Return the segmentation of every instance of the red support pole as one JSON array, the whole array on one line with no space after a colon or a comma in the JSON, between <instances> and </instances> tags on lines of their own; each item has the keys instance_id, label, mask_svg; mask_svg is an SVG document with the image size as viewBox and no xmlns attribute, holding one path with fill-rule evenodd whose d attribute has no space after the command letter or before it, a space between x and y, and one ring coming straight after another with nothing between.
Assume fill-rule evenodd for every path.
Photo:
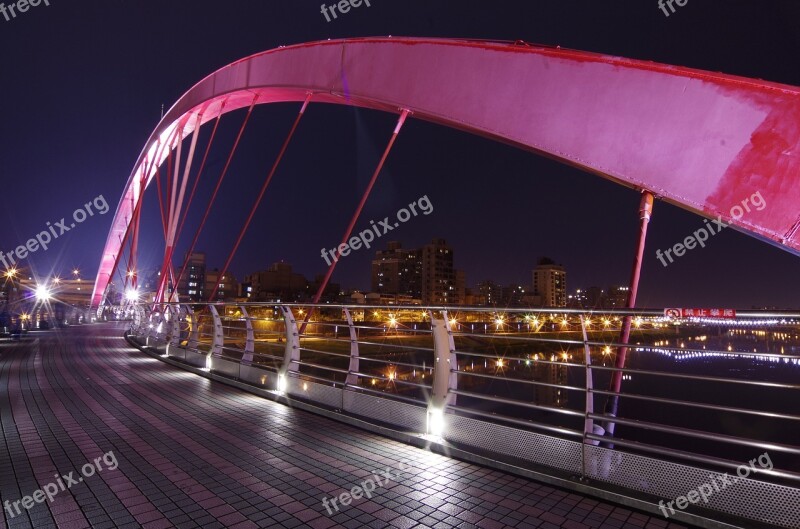
<instances>
[{"instance_id":1,"label":"red support pole","mask_svg":"<svg viewBox=\"0 0 800 529\"><path fill-rule=\"evenodd\" d=\"M408 109L403 109L401 113L396 126L390 140L376 169L346 230L340 246L348 241L358 219L390 152L402 128L409 113ZM337 255L338 251L338 246L332 255L333 260L328 269L322 283L319 287L313 299L312 304L317 304L325 290L332 275L338 261ZM308 311L302 326L299 331L300 335L304 334L307 325L313 312L313 308Z\"/></svg>"},{"instance_id":2,"label":"red support pole","mask_svg":"<svg viewBox=\"0 0 800 529\"><path fill-rule=\"evenodd\" d=\"M254 107L259 96L255 95L246 116L241 126L231 151L204 213L203 217L194 237L176 281L174 287L176 289L188 265L189 259L195 247L210 212L210 210L215 200L224 178L229 168L246 126L251 116ZM163 293L160 288L158 300L159 302Z\"/></svg>"},{"instance_id":3,"label":"red support pole","mask_svg":"<svg viewBox=\"0 0 800 529\"><path fill-rule=\"evenodd\" d=\"M221 111L217 117L199 169L196 176L185 210L176 233L176 239L180 236L185 222L188 215L189 209L196 193L197 187L206 164L212 144L216 134L222 115L222 109L224 109L225 103L223 102Z\"/></svg>"},{"instance_id":4,"label":"red support pole","mask_svg":"<svg viewBox=\"0 0 800 529\"><path fill-rule=\"evenodd\" d=\"M313 94L309 93L298 114L267 177L262 186L260 192L253 205L246 221L242 228L232 249L220 273L219 278L221 281L227 271L236 252L262 200L266 190L272 179L303 116ZM220 281L216 281L212 292L208 299L209 303L213 301L219 287Z\"/></svg>"},{"instance_id":5,"label":"red support pole","mask_svg":"<svg viewBox=\"0 0 800 529\"><path fill-rule=\"evenodd\" d=\"M131 278L132 289L136 289L138 285L137 274L137 258L141 212L141 206L136 211L134 216L133 237L131 243L128 266L129 266L128 273ZM143 202L144 196L140 197L140 204Z\"/></svg>"},{"instance_id":6,"label":"red support pole","mask_svg":"<svg viewBox=\"0 0 800 529\"><path fill-rule=\"evenodd\" d=\"M640 231L637 250L632 270L630 288L627 303L628 310L635 308L648 226L652 214L654 195L648 191L643 191L642 197L639 209L640 221ZM624 316L619 342L623 344L618 350L615 367L620 370L625 368L632 319L632 315ZM613 420L617 415L619 403L619 395L612 395L607 398L604 414L612 418L604 422L605 435L613 438L616 424ZM611 380L609 391L618 394L621 389L623 371L614 371Z\"/></svg>"},{"instance_id":7,"label":"red support pole","mask_svg":"<svg viewBox=\"0 0 800 529\"><path fill-rule=\"evenodd\" d=\"M156 179L158 200L165 240L167 236L167 216L163 202L161 181L160 174L160 166L156 164ZM168 161L167 180L167 191L169 191L169 179L171 172L171 159L172 143L177 133L178 127L177 127L170 137L166 145L168 152L167 157Z\"/></svg>"},{"instance_id":8,"label":"red support pole","mask_svg":"<svg viewBox=\"0 0 800 529\"><path fill-rule=\"evenodd\" d=\"M136 205L132 213L131 221L129 222L124 235L120 242L120 252L116 255L114 264L109 275L109 281L113 278L113 274L115 270L119 273L119 264L124 252L124 248L134 225L133 220L140 212L144 196L145 184L160 151L161 147L160 142L157 143L153 159L149 163L146 170L142 174L139 184L140 194L139 201ZM127 279L123 278L123 283L126 286ZM128 265L130 270L130 259Z\"/></svg>"},{"instance_id":9,"label":"red support pole","mask_svg":"<svg viewBox=\"0 0 800 529\"><path fill-rule=\"evenodd\" d=\"M163 299L163 290L168 288L167 274L169 271L169 279L173 281L174 287L174 268L172 262L172 258L176 240L176 230L186 186L194 156L202 116L199 112L196 117L195 127L193 132L190 150L185 163L186 165L180 187L178 192L178 182L180 178L181 147L182 141L177 142L177 160L175 164L175 172L173 176L171 201L169 203L169 210L167 216L168 221L165 230L166 247L164 260L162 266L162 277L159 283L158 297Z\"/></svg>"},{"instance_id":10,"label":"red support pole","mask_svg":"<svg viewBox=\"0 0 800 529\"><path fill-rule=\"evenodd\" d=\"M126 268L126 272L125 276L123 280L123 292L127 291L128 285L128 279L130 276L130 272L132 269L132 255L134 254L130 251L127 260ZM133 229L138 229L138 224L135 223L137 217L136 212L139 210L135 206L133 197L131 197L131 201L132 209L131 207L132 215L131 219L128 224L128 228L130 228L132 224L136 227ZM124 251L124 244L121 248L122 251Z\"/></svg>"},{"instance_id":11,"label":"red support pole","mask_svg":"<svg viewBox=\"0 0 800 529\"><path fill-rule=\"evenodd\" d=\"M163 229L166 238L166 221L164 208L162 196L162 190L160 174L160 168L158 165L156 168L156 182L157 186L156 190L158 198L159 206Z\"/></svg>"},{"instance_id":12,"label":"red support pole","mask_svg":"<svg viewBox=\"0 0 800 529\"><path fill-rule=\"evenodd\" d=\"M165 179L165 192L166 192L164 212L163 217L165 220L165 224L164 229L166 238L168 224L171 213L171 203L172 187L170 183L172 179L173 157L173 149L170 145L167 155L167 171ZM182 141L179 138L178 145L182 145Z\"/></svg>"}]
</instances>

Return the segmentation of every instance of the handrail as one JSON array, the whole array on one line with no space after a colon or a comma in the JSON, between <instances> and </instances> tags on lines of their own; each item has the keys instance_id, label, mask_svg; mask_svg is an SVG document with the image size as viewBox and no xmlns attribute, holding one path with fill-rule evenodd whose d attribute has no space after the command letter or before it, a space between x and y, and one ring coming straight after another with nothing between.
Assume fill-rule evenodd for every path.
<instances>
[{"instance_id":1,"label":"handrail","mask_svg":"<svg viewBox=\"0 0 800 529\"><path fill-rule=\"evenodd\" d=\"M785 328L800 329L800 312L738 311L735 320L665 319L663 309L605 309L449 307L250 303L184 303L195 310L190 321L185 310L171 311L178 316L173 345L208 359L209 370L227 373L236 368L264 369L271 374L265 383L278 393L298 391L286 385L285 377L302 379L309 388L331 388L302 398L340 399L326 404L345 410L354 394L359 396L358 413L375 413L381 422L394 420L393 415L379 417L382 399L427 407L429 431L434 417L464 417L582 442L582 472L586 472L590 447L608 441L598 426L610 417L592 410L603 408L594 398L618 397L623 400L622 415L612 419L624 430L613 441L616 452L662 454L684 462L729 468L736 462L705 446L764 449L788 457L800 456L796 441L766 441L730 431L721 423L710 422L698 425L686 419L695 414L732 414L767 422L776 430L795 428L800 416L786 411L743 407L733 402L681 398L658 393L656 384L640 384L635 391L610 392L605 386L612 373L621 372L627 377L648 377L671 384L690 383L701 387L724 383L752 393L753 403L773 402L765 396L800 389L800 385L772 375L751 379L686 372L678 362L695 358L731 358L744 362L772 362L792 368L800 364L800 333ZM659 359L655 364L619 367L603 365L602 360L622 345L616 338L619 322L608 323L613 317L637 316L639 335L626 346L643 357ZM282 349L281 355L250 351L253 360L246 362L229 353L249 353L235 344L243 344L247 327L230 324L245 319L226 316L226 307L246 307L249 323L268 322L273 328L253 328L254 343ZM787 355L774 350L752 351L752 342L748 341L748 351L722 351L724 340L753 339L752 329L778 333L789 346ZM165 343L168 332L153 330L161 311L144 310L136 327L147 336L148 344ZM298 336L291 314L314 310L317 328L312 336ZM708 338L709 350L677 346L683 338L705 336L709 328L726 330ZM349 316L376 310L397 318L390 327L379 317L356 322ZM393 383L405 395L361 385L360 379ZM671 446L656 445L644 434L647 430L669 435ZM694 412L662 420L656 405ZM765 474L800 483L800 475L782 468ZM425 365L388 359L387 354L406 359L417 353L425 354ZM577 419L596 428L569 429L560 423ZM431 405L433 394L449 396L443 408L435 409ZM485 325L487 332L466 332L465 325ZM318 375L315 370L337 375L340 381ZM277 317L263 318L256 315L262 309ZM211 307L218 310L220 319L202 309ZM673 439L701 440L706 443L682 443ZM192 331L197 341L194 349L188 347ZM677 345L655 345L665 338ZM466 369L472 359L485 359L485 363L472 362L471 370ZM413 323L425 325L419 329L404 327ZM440 377L453 375L444 387ZM539 314L550 320L533 323ZM686 340L687 345L700 346L700 342ZM232 364L215 366L220 359ZM390 376L386 376L386 366L392 367ZM499 330L494 321L503 319ZM593 384L583 384L591 375Z\"/></svg>"}]
</instances>

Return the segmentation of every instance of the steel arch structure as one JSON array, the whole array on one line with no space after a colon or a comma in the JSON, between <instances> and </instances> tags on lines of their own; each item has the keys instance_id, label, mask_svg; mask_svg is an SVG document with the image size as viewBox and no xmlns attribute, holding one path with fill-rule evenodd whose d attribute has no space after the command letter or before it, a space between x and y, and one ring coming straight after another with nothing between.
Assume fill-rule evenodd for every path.
<instances>
[{"instance_id":1,"label":"steel arch structure","mask_svg":"<svg viewBox=\"0 0 800 529\"><path fill-rule=\"evenodd\" d=\"M211 74L187 91L169 110L148 139L127 182L106 241L92 297L93 306L100 305L123 246L123 240L144 191L172 149L177 149L197 128L227 112L257 104L299 101L351 105L397 113L408 111L411 116L480 135L558 159L621 184L652 193L673 204L707 217L720 218L735 228L800 255L798 170L800 166L800 88L711 72L571 50L526 44L461 40L387 37L322 41L274 49L239 60ZM735 207L758 191L769 206L737 218Z\"/></svg>"}]
</instances>

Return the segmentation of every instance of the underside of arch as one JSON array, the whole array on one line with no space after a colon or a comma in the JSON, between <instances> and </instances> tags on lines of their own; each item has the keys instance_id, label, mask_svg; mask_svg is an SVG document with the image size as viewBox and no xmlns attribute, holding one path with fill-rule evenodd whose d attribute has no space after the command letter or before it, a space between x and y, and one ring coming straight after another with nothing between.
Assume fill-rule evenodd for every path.
<instances>
[{"instance_id":1,"label":"underside of arch","mask_svg":"<svg viewBox=\"0 0 800 529\"><path fill-rule=\"evenodd\" d=\"M203 124L222 114L253 104L304 101L310 92L314 103L344 104L396 113L408 108L413 117L480 135L549 156L627 186L652 192L661 199L707 217L720 218L735 228L800 255L799 213L800 195L800 88L716 73L578 51L515 43L389 37L316 42L274 49L237 61L206 77L184 94L162 119L146 143L127 182L106 241L92 297L93 307L101 302L136 203L167 154L166 145L183 139ZM757 193L765 205L759 209L748 200L749 209L739 218L737 206Z\"/></svg>"}]
</instances>

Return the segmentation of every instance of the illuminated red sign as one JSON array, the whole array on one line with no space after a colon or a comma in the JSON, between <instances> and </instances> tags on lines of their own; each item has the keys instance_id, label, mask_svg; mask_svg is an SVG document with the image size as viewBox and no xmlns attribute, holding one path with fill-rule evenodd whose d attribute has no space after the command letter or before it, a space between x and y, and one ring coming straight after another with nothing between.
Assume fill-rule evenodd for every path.
<instances>
[{"instance_id":1,"label":"illuminated red sign","mask_svg":"<svg viewBox=\"0 0 800 529\"><path fill-rule=\"evenodd\" d=\"M664 310L664 316L671 318L690 318L694 317L717 318L736 318L736 309L710 308L668 308Z\"/></svg>"}]
</instances>

